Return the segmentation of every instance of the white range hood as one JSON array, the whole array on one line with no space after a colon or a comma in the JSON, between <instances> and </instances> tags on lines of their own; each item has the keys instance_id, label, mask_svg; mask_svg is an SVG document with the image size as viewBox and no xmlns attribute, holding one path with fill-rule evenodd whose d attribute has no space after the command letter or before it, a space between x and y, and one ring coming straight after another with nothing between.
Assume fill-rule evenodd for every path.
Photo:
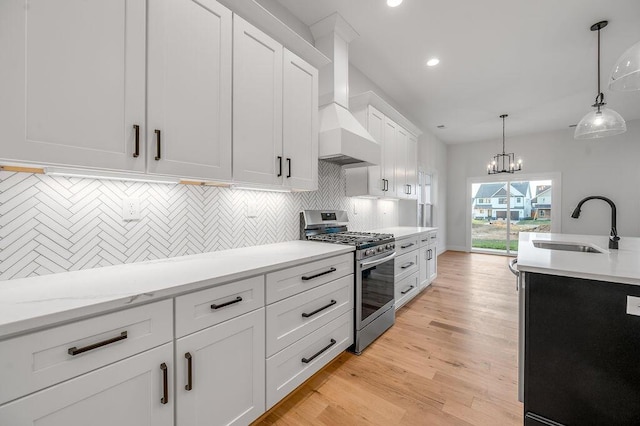
<instances>
[{"instance_id":1,"label":"white range hood","mask_svg":"<svg viewBox=\"0 0 640 426\"><path fill-rule=\"evenodd\" d=\"M331 64L327 65L319 71L319 105L319 158L323 160L349 167L357 167L381 164L381 147L349 111L348 56L348 44L359 35L337 12L310 26L315 40L315 46L332 60Z\"/></svg>"}]
</instances>

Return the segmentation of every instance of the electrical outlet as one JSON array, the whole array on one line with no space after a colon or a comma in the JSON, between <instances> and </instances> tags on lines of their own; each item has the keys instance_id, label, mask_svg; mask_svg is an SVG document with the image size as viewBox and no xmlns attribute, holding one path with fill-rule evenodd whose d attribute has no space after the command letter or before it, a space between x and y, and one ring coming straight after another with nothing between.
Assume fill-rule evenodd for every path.
<instances>
[{"instance_id":1,"label":"electrical outlet","mask_svg":"<svg viewBox=\"0 0 640 426\"><path fill-rule=\"evenodd\" d=\"M247 218L256 218L257 216L257 201L251 198L247 200Z\"/></svg>"},{"instance_id":2,"label":"electrical outlet","mask_svg":"<svg viewBox=\"0 0 640 426\"><path fill-rule=\"evenodd\" d=\"M123 220L127 221L131 221L140 220L140 200L137 198L124 198L123 201Z\"/></svg>"}]
</instances>

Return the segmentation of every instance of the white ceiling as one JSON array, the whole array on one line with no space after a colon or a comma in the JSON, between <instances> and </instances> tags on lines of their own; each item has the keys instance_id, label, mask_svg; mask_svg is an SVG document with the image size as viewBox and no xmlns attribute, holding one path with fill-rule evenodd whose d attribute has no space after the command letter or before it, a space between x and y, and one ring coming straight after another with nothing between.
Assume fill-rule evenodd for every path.
<instances>
[{"instance_id":1,"label":"white ceiling","mask_svg":"<svg viewBox=\"0 0 640 426\"><path fill-rule=\"evenodd\" d=\"M596 69L597 35L588 28L598 20L609 19L609 26L602 30L602 75L605 82L618 56L640 39L640 0L405 0L399 7L389 8L384 0L277 0L306 25L310 25L337 10L361 35L350 44L350 62L362 71L401 106L405 112L418 119L420 125L447 143L460 143L499 138L502 132L500 114L508 113L506 136L562 129L578 122L594 102L596 94ZM640 92L609 92L603 84L606 102L628 121L640 118ZM433 55L441 59L440 65L432 68L425 67L424 62ZM446 130L436 129L439 124L445 124Z\"/></svg>"}]
</instances>

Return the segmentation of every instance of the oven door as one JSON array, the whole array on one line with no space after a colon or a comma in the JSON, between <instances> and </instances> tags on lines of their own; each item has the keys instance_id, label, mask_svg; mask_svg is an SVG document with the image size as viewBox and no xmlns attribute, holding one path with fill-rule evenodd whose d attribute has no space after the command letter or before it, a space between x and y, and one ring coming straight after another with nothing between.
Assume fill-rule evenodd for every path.
<instances>
[{"instance_id":1,"label":"oven door","mask_svg":"<svg viewBox=\"0 0 640 426\"><path fill-rule=\"evenodd\" d=\"M394 252L390 254L388 253L375 257L357 261L356 272L356 328L360 330L377 318L381 314L394 305L394 260L396 253Z\"/></svg>"}]
</instances>

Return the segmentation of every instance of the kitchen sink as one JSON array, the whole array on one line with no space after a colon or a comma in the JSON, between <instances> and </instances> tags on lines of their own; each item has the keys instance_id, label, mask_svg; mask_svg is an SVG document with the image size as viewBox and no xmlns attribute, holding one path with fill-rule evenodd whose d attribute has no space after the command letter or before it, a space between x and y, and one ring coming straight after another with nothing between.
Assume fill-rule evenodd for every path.
<instances>
[{"instance_id":1,"label":"kitchen sink","mask_svg":"<svg viewBox=\"0 0 640 426\"><path fill-rule=\"evenodd\" d=\"M538 240L534 240L533 245L538 248L566 251L570 251L588 253L604 253L604 251L592 245L583 243L566 242L560 241Z\"/></svg>"}]
</instances>

